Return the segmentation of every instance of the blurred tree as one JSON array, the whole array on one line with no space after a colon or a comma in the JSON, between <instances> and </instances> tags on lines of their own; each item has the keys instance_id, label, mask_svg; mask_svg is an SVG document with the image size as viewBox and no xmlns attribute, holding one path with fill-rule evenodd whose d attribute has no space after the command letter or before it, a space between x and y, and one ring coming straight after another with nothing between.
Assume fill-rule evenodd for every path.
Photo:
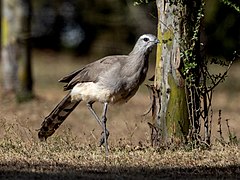
<instances>
[{"instance_id":1,"label":"blurred tree","mask_svg":"<svg viewBox=\"0 0 240 180\"><path fill-rule=\"evenodd\" d=\"M18 33L19 27L18 21L15 21L15 13L17 13L14 8L15 8L15 1L13 0L7 1L9 0L3 0L2 3L3 12L2 17L2 60L3 84L4 90L7 92L15 91L16 90L18 85L17 76L17 42L16 37Z\"/></svg>"},{"instance_id":2,"label":"blurred tree","mask_svg":"<svg viewBox=\"0 0 240 180\"><path fill-rule=\"evenodd\" d=\"M157 12L155 4L155 0L105 0L90 0L86 1L80 0L60 0L56 1L40 0L32 0L34 8L32 19L32 37L33 46L37 48L49 48L58 51L67 49L80 55L89 55L96 54L97 57L108 54L126 53L139 35L145 33L154 33L156 30L155 24L157 23ZM239 39L239 16L229 8L220 3L221 0L206 1L205 14L206 15L205 22L206 34L205 39L208 39L209 46L206 48L209 55L216 55L223 54L222 51L226 55L231 54L232 50L239 46L239 40L235 42L235 38ZM133 7L135 1L141 5ZM235 2L239 5L239 0L230 0ZM147 5L140 4L147 2Z\"/></svg>"},{"instance_id":3,"label":"blurred tree","mask_svg":"<svg viewBox=\"0 0 240 180\"><path fill-rule=\"evenodd\" d=\"M34 0L34 10L32 31L33 41L33 45L38 48L50 48L56 50L72 50L80 55L93 55L99 57L108 54L119 54L126 53L135 42L136 38L143 33L154 33L156 28L155 25L156 18L154 18L156 9L155 4L153 3L146 6L133 6L133 2L128 0L121 0L117 1L113 0L91 0L87 1L79 0L69 0L49 1L45 0L39 1ZM145 9L149 14L143 13Z\"/></svg>"},{"instance_id":4,"label":"blurred tree","mask_svg":"<svg viewBox=\"0 0 240 180\"><path fill-rule=\"evenodd\" d=\"M212 0L210 1L206 1L205 12L204 24L205 28L205 35L206 35L205 39L207 40L206 53L210 56L220 56L225 57L229 60L232 55L233 51L240 50L240 15L232 6L228 6L222 2L229 1L225 0ZM232 0L228 2L232 2L235 8L240 7L240 1L238 0Z\"/></svg>"},{"instance_id":5,"label":"blurred tree","mask_svg":"<svg viewBox=\"0 0 240 180\"><path fill-rule=\"evenodd\" d=\"M3 85L5 92L15 92L18 101L24 101L29 99L33 97L32 90L32 83L31 60L30 37L30 28L31 6L31 0L3 0L2 9L3 7L2 24L2 57L3 79L4 83Z\"/></svg>"},{"instance_id":6,"label":"blurred tree","mask_svg":"<svg viewBox=\"0 0 240 180\"><path fill-rule=\"evenodd\" d=\"M2 0L0 0L0 21L2 18ZM0 41L1 42L2 42L2 23L0 23ZM0 54L1 54L1 48L2 50L1 46L1 43L0 42Z\"/></svg>"},{"instance_id":7,"label":"blurred tree","mask_svg":"<svg viewBox=\"0 0 240 180\"><path fill-rule=\"evenodd\" d=\"M19 0L19 5L21 10L21 14L19 18L20 24L20 30L18 39L19 43L19 51L20 49L19 58L19 68L18 72L19 86L17 90L17 97L18 101L25 101L33 98L33 80L32 76L31 55L31 23L32 9L31 0Z\"/></svg>"}]
</instances>

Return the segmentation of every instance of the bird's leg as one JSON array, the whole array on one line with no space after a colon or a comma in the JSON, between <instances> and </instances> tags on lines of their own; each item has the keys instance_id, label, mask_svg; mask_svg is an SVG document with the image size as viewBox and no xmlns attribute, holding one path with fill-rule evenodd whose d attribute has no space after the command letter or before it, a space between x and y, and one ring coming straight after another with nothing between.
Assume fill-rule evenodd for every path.
<instances>
[{"instance_id":1,"label":"bird's leg","mask_svg":"<svg viewBox=\"0 0 240 180\"><path fill-rule=\"evenodd\" d=\"M105 101L104 105L102 117L103 133L104 136L102 138L100 142L100 145L102 145L104 141L105 145L105 151L107 157L108 155L108 144L107 140L109 135L109 133L106 127L107 118L106 116L108 105L107 101L106 103Z\"/></svg>"},{"instance_id":2,"label":"bird's leg","mask_svg":"<svg viewBox=\"0 0 240 180\"><path fill-rule=\"evenodd\" d=\"M88 105L87 106L89 110L92 114L100 126L102 127L103 131L102 136L100 140L99 146L100 146L105 142L105 138L104 135L105 137L104 133L105 135L104 131L104 123L102 123L102 122L92 107L92 104L94 103L90 102L86 104ZM106 136L108 139L109 133L109 131L106 129ZM106 118L105 119L104 121L105 121L106 124ZM106 117L106 114L105 112L105 116ZM105 127L106 128L106 125Z\"/></svg>"},{"instance_id":3,"label":"bird's leg","mask_svg":"<svg viewBox=\"0 0 240 180\"><path fill-rule=\"evenodd\" d=\"M89 110L92 114L100 126L103 128L102 122L101 121L96 113L92 107L92 104L94 103L90 102L86 104L88 105L87 106Z\"/></svg>"}]
</instances>

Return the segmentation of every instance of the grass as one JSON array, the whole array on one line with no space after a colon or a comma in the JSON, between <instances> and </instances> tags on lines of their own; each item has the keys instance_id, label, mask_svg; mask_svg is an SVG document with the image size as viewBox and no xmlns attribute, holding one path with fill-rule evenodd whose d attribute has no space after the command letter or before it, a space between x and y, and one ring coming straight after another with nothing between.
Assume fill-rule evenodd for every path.
<instances>
[{"instance_id":1,"label":"grass","mask_svg":"<svg viewBox=\"0 0 240 180\"><path fill-rule=\"evenodd\" d=\"M98 142L101 132L101 130L88 111L84 104L80 104L52 137L45 143L39 142L37 135L37 130L44 118L52 109L60 99L64 96L65 92L61 91L62 86L56 82L62 76L86 63L86 59L75 60L75 58L64 55L34 52L35 93L37 98L30 102L20 104L16 103L13 96L1 96L0 108L0 179L85 179L157 179L161 178L170 179L190 179L199 178L204 179L215 178L224 179L228 178L237 179L240 175L240 156L239 145L232 145L222 144L217 141L210 149L191 149L186 150L185 146L165 150L152 148L149 144L150 131L146 122L151 121L151 116L144 117L140 116L148 109L149 100L143 85L136 96L125 105L121 106L111 106L108 113L108 128L111 134L109 139L110 151L109 158L105 158L104 148L98 147ZM229 85L233 82L228 82L215 93L214 106L216 110L223 109L223 136L227 139L228 134L224 119L230 119L229 123L231 130L240 138L239 131L240 132L237 103L233 101L232 96L236 97L240 95L234 90L235 95L229 92ZM219 139L217 124L217 115L215 115L213 122L213 139ZM232 74L236 86L238 86L235 73L239 71L240 66L234 66L235 70L230 73L229 78ZM98 104L95 107L100 114L102 107ZM150 69L149 77L152 77L153 69Z\"/></svg>"},{"instance_id":2,"label":"grass","mask_svg":"<svg viewBox=\"0 0 240 180\"><path fill-rule=\"evenodd\" d=\"M106 159L104 155L104 149L92 144L83 144L75 137L68 130L64 131L64 136L55 136L45 143L36 140L32 131L26 129L23 131L21 126L14 124L3 123L2 126L6 130L0 142L0 177L21 179L32 178L48 178L69 179L80 178L103 179L107 178L114 179L133 178L143 179L147 178L151 179L166 178L212 178L237 178L240 174L240 154L238 146L223 146L219 144L215 145L209 150L196 149L189 151L180 148L176 150L166 150L156 149L146 146L135 146L124 143L121 145L110 148L110 155ZM28 134L28 140L22 138Z\"/></svg>"}]
</instances>

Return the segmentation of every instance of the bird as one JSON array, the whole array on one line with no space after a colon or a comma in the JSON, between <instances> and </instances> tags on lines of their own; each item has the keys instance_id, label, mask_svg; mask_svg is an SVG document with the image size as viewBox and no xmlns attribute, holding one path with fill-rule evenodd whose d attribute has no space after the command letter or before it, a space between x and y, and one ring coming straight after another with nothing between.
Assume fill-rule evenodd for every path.
<instances>
[{"instance_id":1,"label":"bird","mask_svg":"<svg viewBox=\"0 0 240 180\"><path fill-rule=\"evenodd\" d=\"M48 137L52 135L59 127L80 102L84 102L102 129L102 135L99 146L105 144L105 152L107 157L109 151L107 140L109 136L109 132L106 127L107 117L106 115L109 104L122 104L128 102L129 99L134 96L138 89L145 79L147 74L149 63L149 55L152 51L153 47L160 42L156 36L152 34L144 34L140 36L131 52L127 55L110 55L88 64L81 68L76 70L60 79L58 82L65 83L64 90L68 92L64 98L56 106L44 120L41 125L41 127L38 132L38 136L41 141L46 141ZM96 113L92 106L94 102L99 102L103 104L103 109L101 119Z\"/></svg>"}]
</instances>

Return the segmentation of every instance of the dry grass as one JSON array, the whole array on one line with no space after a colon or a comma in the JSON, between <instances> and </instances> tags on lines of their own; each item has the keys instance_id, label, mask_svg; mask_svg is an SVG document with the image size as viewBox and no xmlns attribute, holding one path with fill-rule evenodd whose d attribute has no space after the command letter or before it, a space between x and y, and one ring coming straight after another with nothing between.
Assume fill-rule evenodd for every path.
<instances>
[{"instance_id":1,"label":"dry grass","mask_svg":"<svg viewBox=\"0 0 240 180\"><path fill-rule=\"evenodd\" d=\"M109 157L106 159L104 155L104 149L90 144L83 144L68 131L64 131L65 136L55 136L46 143L41 143L34 138L34 132L30 130L15 124L2 123L2 127L5 131L0 142L0 153L1 169L0 177L14 178L18 179L35 178L39 177L44 178L72 179L77 178L105 179L106 178L114 179L133 178L143 179L174 178L215 178L237 178L240 174L240 154L239 147L235 146L222 146L219 144L213 146L211 150L206 150L196 149L189 151L180 148L176 151L170 150L159 150L144 146L136 146L128 145L123 142L123 144L115 147L111 147ZM27 135L27 139L23 138Z\"/></svg>"},{"instance_id":2,"label":"dry grass","mask_svg":"<svg viewBox=\"0 0 240 180\"><path fill-rule=\"evenodd\" d=\"M135 97L127 104L119 107L115 106L110 107L108 114L108 128L110 131L110 153L109 158L105 159L104 149L97 146L101 130L88 111L86 107L82 104L74 111L54 135L45 143L40 143L37 138L37 131L43 119L52 109L60 99L64 96L65 92L61 91L62 86L56 82L61 76L77 68L86 63L86 59L75 61L70 56L36 52L34 58L35 86L35 93L37 96L36 100L27 103L19 104L15 103L14 97L2 96L0 107L0 178L19 179L49 178L52 179L77 179L81 178L96 179L138 179L155 179L164 178L168 179L175 178L185 179L200 178L236 178L240 176L240 155L239 146L223 146L217 143L209 150L196 149L188 151L184 150L184 147L171 150L152 149L149 145L150 132L146 123L151 120L151 116L143 117L141 116L148 107L149 100L146 92L146 88L142 87ZM239 72L240 66L234 66L234 70L230 72L229 78L226 84L220 87L215 94L214 104L215 112L219 109L223 109L223 132L226 140L228 135L224 121L226 118L230 119L230 124L231 130L240 138L240 125L238 115L239 104L236 100L240 95L237 91L228 91L232 89L231 78L233 78L234 85L237 89L237 77L236 72ZM213 138L219 138L217 131L217 115L214 115L213 126ZM96 105L97 112L101 112L101 106ZM153 70L150 69L149 77L153 74Z\"/></svg>"}]
</instances>

